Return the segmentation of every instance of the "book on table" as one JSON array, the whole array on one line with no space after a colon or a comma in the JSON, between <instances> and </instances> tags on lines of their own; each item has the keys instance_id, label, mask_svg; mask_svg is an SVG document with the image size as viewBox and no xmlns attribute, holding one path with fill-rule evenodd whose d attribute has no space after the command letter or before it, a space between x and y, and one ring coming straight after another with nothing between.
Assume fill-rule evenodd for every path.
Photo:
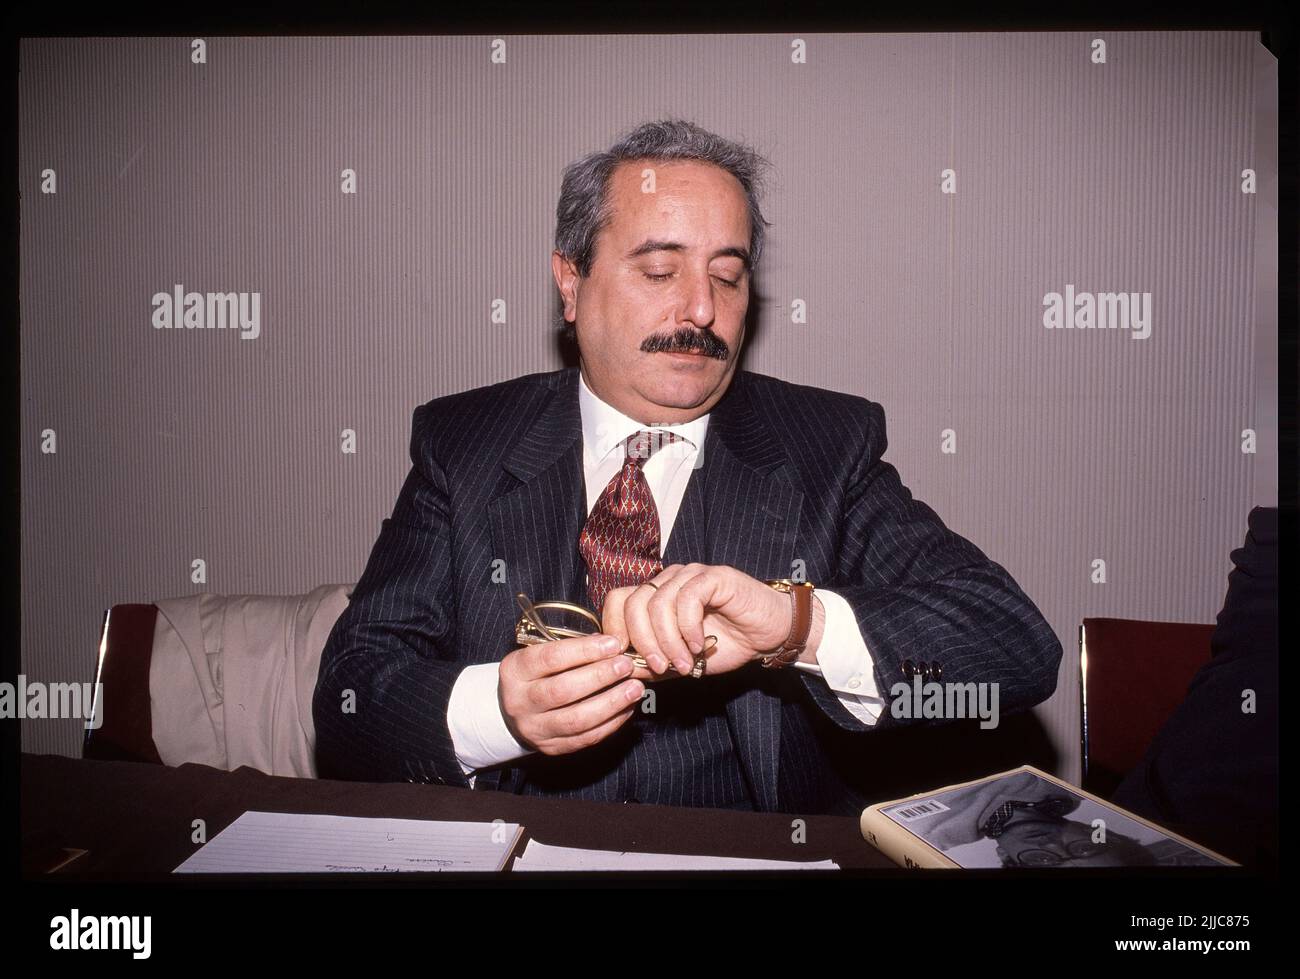
<instances>
[{"instance_id":1,"label":"book on table","mask_svg":"<svg viewBox=\"0 0 1300 979\"><path fill-rule=\"evenodd\" d=\"M962 869L1036 868L1086 866L1238 866L1233 861L1186 838L1028 765L1009 771L868 807L861 815L860 828L865 839L903 867Z\"/></svg>"}]
</instances>

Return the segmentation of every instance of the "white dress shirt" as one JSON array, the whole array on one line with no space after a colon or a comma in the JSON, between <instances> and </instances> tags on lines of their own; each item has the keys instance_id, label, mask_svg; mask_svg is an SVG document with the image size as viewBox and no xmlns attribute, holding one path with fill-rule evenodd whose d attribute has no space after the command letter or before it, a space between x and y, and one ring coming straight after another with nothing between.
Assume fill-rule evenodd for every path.
<instances>
[{"instance_id":1,"label":"white dress shirt","mask_svg":"<svg viewBox=\"0 0 1300 979\"><path fill-rule=\"evenodd\" d=\"M510 733L503 718L498 701L499 663L469 665L459 674L448 703L447 723L457 757L472 787L476 779L469 773L530 754ZM876 687L872 660L850 604L836 593L818 587L815 592L825 610L824 633L815 655L817 664L795 663L794 667L819 675L853 716L872 726L884 707ZM579 371L579 398L583 432L587 514L591 513L601 493L624 463L623 441L645 426L602 401L590 390ZM650 431L668 430L679 436L681 441L663 442L642 467L655 501L660 521L661 555L665 550L688 483L704 443L709 417L708 413L688 423L651 427Z\"/></svg>"}]
</instances>

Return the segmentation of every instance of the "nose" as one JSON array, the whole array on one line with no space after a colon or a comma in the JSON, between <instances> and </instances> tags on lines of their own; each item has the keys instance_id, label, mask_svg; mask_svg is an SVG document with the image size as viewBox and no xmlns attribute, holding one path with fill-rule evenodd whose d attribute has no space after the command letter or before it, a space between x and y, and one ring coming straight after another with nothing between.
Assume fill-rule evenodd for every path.
<instances>
[{"instance_id":1,"label":"nose","mask_svg":"<svg viewBox=\"0 0 1300 979\"><path fill-rule=\"evenodd\" d=\"M684 274L682 278L684 292L682 309L679 316L679 321L689 322L698 327L707 327L712 325L716 314L713 293L714 286L707 269Z\"/></svg>"}]
</instances>

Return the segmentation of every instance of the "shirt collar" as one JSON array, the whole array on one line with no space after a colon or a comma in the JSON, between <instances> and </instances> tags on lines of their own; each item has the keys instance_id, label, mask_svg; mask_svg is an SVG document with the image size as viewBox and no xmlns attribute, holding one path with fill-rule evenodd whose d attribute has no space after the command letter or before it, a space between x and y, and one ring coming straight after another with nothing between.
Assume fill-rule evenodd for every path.
<instances>
[{"instance_id":1,"label":"shirt collar","mask_svg":"<svg viewBox=\"0 0 1300 979\"><path fill-rule=\"evenodd\" d=\"M579 368L579 401L585 450L587 455L598 462L620 449L621 444L628 436L641 429L673 432L697 450L703 443L708 426L709 412L688 422L658 426L647 426L620 412L595 395L587 385Z\"/></svg>"}]
</instances>

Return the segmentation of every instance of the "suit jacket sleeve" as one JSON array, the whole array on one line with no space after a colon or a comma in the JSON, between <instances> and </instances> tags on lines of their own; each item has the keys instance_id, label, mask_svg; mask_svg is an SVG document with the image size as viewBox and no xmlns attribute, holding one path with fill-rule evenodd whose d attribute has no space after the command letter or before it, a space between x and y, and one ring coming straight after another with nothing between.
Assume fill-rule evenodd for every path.
<instances>
[{"instance_id":1,"label":"suit jacket sleeve","mask_svg":"<svg viewBox=\"0 0 1300 979\"><path fill-rule=\"evenodd\" d=\"M904 660L941 666L941 683L998 683L999 713L1011 713L1044 700L1054 691L1063 648L1048 623L1010 575L969 541L947 528L933 509L911 496L894 467L881 459L887 447L884 411L878 404L868 402L866 445L847 482L835 579L825 585L850 602L873 661L877 687L887 706L874 726L854 718L820 679L801 673L804 685L822 711L844 730L871 731L922 721L898 719L890 709L892 686L912 681L903 671Z\"/></svg>"},{"instance_id":2,"label":"suit jacket sleeve","mask_svg":"<svg viewBox=\"0 0 1300 979\"><path fill-rule=\"evenodd\" d=\"M364 571L353 592L350 604L336 623L324 647L313 706L320 777L361 780L434 782L467 787L469 783L458 763L446 719L451 690L465 664L455 659L454 613L451 574L450 507L445 475L425 434L430 419L427 404L414 411L410 451L413 464L390 518L385 519Z\"/></svg>"},{"instance_id":3,"label":"suit jacket sleeve","mask_svg":"<svg viewBox=\"0 0 1300 979\"><path fill-rule=\"evenodd\" d=\"M1253 508L1248 517L1248 532L1242 547L1231 551L1234 567L1228 577L1228 591L1211 638L1212 658L1196 672L1185 698L1149 745L1146 755L1110 797L1118 804L1157 821L1189 824L1213 834L1220 849L1246 863L1274 861L1278 846L1279 756L1278 508ZM1253 711L1244 712L1242 696L1247 689L1259 695Z\"/></svg>"}]
</instances>

